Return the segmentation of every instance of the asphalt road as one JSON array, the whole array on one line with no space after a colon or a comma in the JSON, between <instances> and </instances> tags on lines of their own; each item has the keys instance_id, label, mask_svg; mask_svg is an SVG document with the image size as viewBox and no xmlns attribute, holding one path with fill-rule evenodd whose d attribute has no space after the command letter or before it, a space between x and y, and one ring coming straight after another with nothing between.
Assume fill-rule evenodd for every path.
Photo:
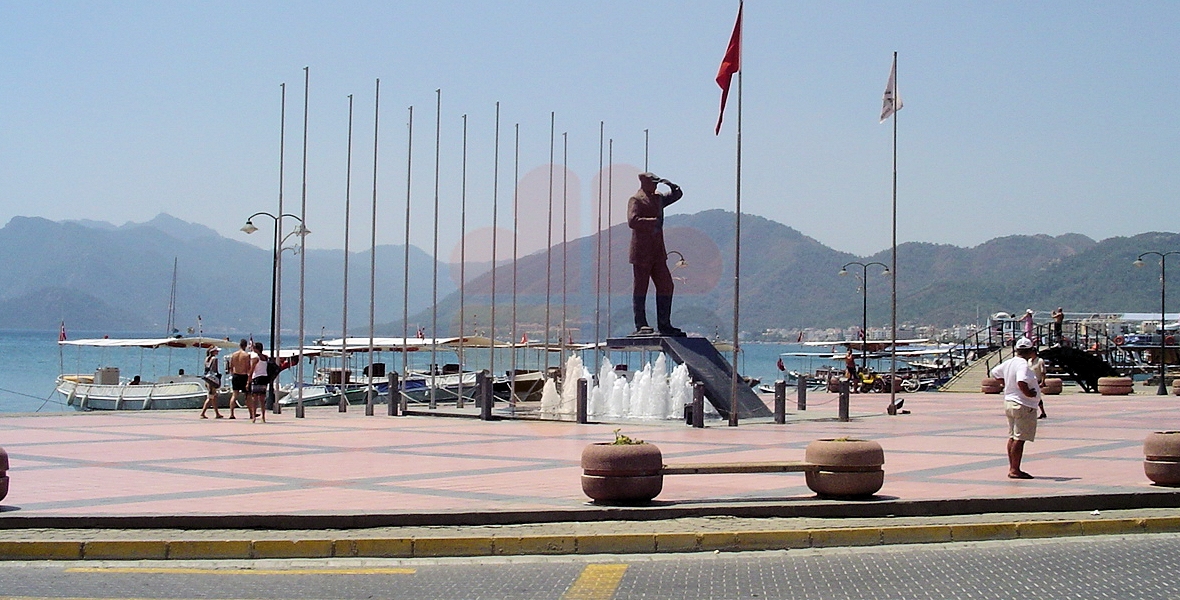
<instances>
[{"instance_id":1,"label":"asphalt road","mask_svg":"<svg viewBox=\"0 0 1180 600\"><path fill-rule=\"evenodd\" d=\"M355 559L277 561L59 562L0 563L0 600L41 598L262 599L559 599L708 598L712 599L975 598L1180 598L1180 533L988 542L737 553L389 560Z\"/></svg>"}]
</instances>

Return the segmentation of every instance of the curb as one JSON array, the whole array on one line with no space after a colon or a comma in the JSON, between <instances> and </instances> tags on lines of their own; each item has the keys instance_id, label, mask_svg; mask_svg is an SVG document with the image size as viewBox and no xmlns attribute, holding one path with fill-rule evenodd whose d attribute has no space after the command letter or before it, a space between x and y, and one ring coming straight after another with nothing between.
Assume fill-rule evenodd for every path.
<instances>
[{"instance_id":1,"label":"curb","mask_svg":"<svg viewBox=\"0 0 1180 600\"><path fill-rule=\"evenodd\" d=\"M754 551L1047 538L1055 537L1180 532L1180 517L1149 517L1143 518L1005 522L993 523L721 532L510 536L469 536L298 540L172 540L16 541L0 542L0 560L136 560L346 558L422 558L541 555L634 554L722 551Z\"/></svg>"},{"instance_id":2,"label":"curb","mask_svg":"<svg viewBox=\"0 0 1180 600\"><path fill-rule=\"evenodd\" d=\"M397 513L274 514L81 516L22 515L19 510L0 506L0 529L225 529L310 530L413 526L471 526L614 521L653 521L689 517L727 516L748 518L785 517L842 518L932 517L998 513L1056 512L1161 508L1180 508L1180 490L1148 488L1141 491L1116 493L994 498L907 500L882 495L863 501L820 500L812 498L797 501L739 504L720 502L681 505L656 501L640 506L588 504L582 507L540 510L460 511Z\"/></svg>"}]
</instances>

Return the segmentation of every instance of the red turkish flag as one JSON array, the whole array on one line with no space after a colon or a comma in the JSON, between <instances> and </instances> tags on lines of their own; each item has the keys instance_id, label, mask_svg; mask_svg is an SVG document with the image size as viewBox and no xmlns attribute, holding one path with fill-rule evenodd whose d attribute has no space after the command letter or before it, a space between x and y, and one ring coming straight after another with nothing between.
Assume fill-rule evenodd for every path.
<instances>
[{"instance_id":1,"label":"red turkish flag","mask_svg":"<svg viewBox=\"0 0 1180 600\"><path fill-rule=\"evenodd\" d=\"M721 127L732 76L740 71L741 28L742 12L742 4L739 4L739 10L733 31L724 57L720 65L716 80L722 91L719 116L715 129L715 135L718 135Z\"/></svg>"}]
</instances>

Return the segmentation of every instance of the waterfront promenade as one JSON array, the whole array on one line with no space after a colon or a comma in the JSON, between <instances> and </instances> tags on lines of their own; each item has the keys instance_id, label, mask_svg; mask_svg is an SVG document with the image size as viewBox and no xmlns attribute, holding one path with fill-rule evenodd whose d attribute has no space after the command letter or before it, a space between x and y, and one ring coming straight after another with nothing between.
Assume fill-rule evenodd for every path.
<instances>
[{"instance_id":1,"label":"waterfront promenade","mask_svg":"<svg viewBox=\"0 0 1180 600\"><path fill-rule=\"evenodd\" d=\"M198 420L196 411L137 412L0 416L0 444L10 453L11 492L0 504L0 532L31 527L333 529L364 527L447 526L452 534L467 526L715 517L827 519L828 527L842 519L1069 511L1180 507L1176 490L1152 486L1142 472L1142 440L1149 431L1180 428L1179 399L1141 393L1124 398L1084 394L1049 397L1037 441L1027 446L1024 467L1037 478L1030 481L1009 480L1004 452L1006 425L1000 397L977 394L902 393L909 415L885 416L888 395L852 395L852 421L837 422L834 394L811 393L809 411L789 411L787 425L748 421L733 429L719 420L700 430L675 422L580 425L562 422L410 417L365 416L362 406L340 415L335 408L308 409L304 419L295 419L293 408L256 425L247 419ZM596 507L581 493L579 458L585 444L612 440L614 428L659 445L667 462L708 462L801 460L805 446L814 439L848 436L877 440L886 452L886 481L877 499L851 502L815 499L800 474L665 476L664 490L650 507ZM1168 508L1162 515L1175 517L1180 511Z\"/></svg>"}]
</instances>

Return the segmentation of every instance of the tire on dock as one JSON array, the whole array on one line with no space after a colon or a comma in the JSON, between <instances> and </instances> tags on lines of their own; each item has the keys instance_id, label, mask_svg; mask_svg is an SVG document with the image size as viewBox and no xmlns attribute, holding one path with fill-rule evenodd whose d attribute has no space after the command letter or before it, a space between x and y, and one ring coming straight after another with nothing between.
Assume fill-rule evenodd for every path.
<instances>
[{"instance_id":1,"label":"tire on dock","mask_svg":"<svg viewBox=\"0 0 1180 600\"><path fill-rule=\"evenodd\" d=\"M809 488L822 497L843 498L862 498L871 496L881 489L884 479L884 455L882 447L876 441L845 438L816 440L810 443L805 450L805 461L819 466L819 470L806 472L806 482Z\"/></svg>"}]
</instances>

